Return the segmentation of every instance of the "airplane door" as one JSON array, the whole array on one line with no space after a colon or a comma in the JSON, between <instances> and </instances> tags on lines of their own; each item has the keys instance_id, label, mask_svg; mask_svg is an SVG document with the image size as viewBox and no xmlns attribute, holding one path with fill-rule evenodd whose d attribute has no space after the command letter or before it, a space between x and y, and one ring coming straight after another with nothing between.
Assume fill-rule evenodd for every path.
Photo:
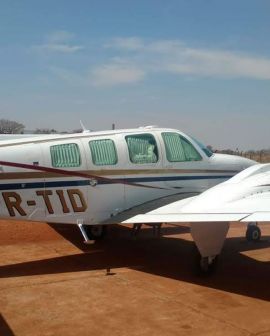
<instances>
[{"instance_id":1,"label":"airplane door","mask_svg":"<svg viewBox=\"0 0 270 336\"><path fill-rule=\"evenodd\" d=\"M126 176L126 182L135 184L138 186L127 184L125 185L126 207L130 208L161 197L169 195L172 193L170 189L166 187L163 177L163 156L158 137L149 131L144 133L132 134L123 135L123 141L125 148L126 166L125 164Z\"/></svg>"},{"instance_id":2,"label":"airplane door","mask_svg":"<svg viewBox=\"0 0 270 336\"><path fill-rule=\"evenodd\" d=\"M42 144L42 149L46 167L50 167L51 171L46 173L45 186L44 193L40 192L39 196L42 198L46 206L46 218L47 222L74 223L78 221L83 222L87 221L89 213L88 196L89 180L80 175L80 173L86 170L86 163L84 151L80 139L71 139L48 142Z\"/></svg>"},{"instance_id":3,"label":"airplane door","mask_svg":"<svg viewBox=\"0 0 270 336\"><path fill-rule=\"evenodd\" d=\"M97 176L97 177L90 178L90 183L88 189L89 219L89 224L96 224L113 216L123 211L125 207L124 200L124 193L125 187L123 183L113 183L115 179L123 181L124 177L122 168L123 166L122 143L119 135L114 135L112 136L100 136L97 138L86 137L81 139L84 149L87 169L86 174Z\"/></svg>"}]
</instances>

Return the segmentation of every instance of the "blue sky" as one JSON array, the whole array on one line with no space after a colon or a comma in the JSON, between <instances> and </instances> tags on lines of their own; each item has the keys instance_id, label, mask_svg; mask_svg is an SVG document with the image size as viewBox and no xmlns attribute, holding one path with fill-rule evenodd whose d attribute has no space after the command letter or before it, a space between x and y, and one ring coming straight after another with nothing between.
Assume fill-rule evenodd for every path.
<instances>
[{"instance_id":1,"label":"blue sky","mask_svg":"<svg viewBox=\"0 0 270 336\"><path fill-rule=\"evenodd\" d=\"M197 137L207 144L220 148L256 149L270 147L269 125L270 119L270 1L254 0L223 1L219 0L126 1L69 1L31 0L17 1L0 1L0 117L23 122L27 129L44 128L48 127L60 130L70 130L78 128L80 118L88 128L97 130L110 128L113 121L118 128L156 125L177 128Z\"/></svg>"}]
</instances>

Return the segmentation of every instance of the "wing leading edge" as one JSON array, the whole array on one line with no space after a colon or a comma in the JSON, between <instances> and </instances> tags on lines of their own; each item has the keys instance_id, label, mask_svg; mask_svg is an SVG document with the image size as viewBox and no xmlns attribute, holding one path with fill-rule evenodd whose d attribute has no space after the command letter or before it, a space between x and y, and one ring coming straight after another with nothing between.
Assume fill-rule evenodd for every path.
<instances>
[{"instance_id":1,"label":"wing leading edge","mask_svg":"<svg viewBox=\"0 0 270 336\"><path fill-rule=\"evenodd\" d=\"M270 221L270 164L259 164L249 168L235 177L206 191L200 195L183 200L177 201L151 211L133 216L123 221L123 223L166 223L189 222L229 222L233 221L250 222L261 222Z\"/></svg>"}]
</instances>

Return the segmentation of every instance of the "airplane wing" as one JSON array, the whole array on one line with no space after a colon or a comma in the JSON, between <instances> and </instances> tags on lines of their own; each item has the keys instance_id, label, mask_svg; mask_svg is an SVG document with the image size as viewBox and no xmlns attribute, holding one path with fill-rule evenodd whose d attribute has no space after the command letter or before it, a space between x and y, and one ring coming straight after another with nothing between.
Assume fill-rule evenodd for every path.
<instances>
[{"instance_id":1,"label":"airplane wing","mask_svg":"<svg viewBox=\"0 0 270 336\"><path fill-rule=\"evenodd\" d=\"M164 206L159 207L154 210L138 214L127 219L122 222L126 224L131 223L159 223L198 222L229 222L233 221L250 222L255 221L257 222L270 221L270 164L259 164L249 168L227 181L212 188L197 196L190 198L173 202Z\"/></svg>"},{"instance_id":2,"label":"airplane wing","mask_svg":"<svg viewBox=\"0 0 270 336\"><path fill-rule=\"evenodd\" d=\"M216 258L220 253L229 228L229 222L233 221L246 222L254 222L270 221L270 164L259 164L246 169L229 180L212 188L197 196L183 200L176 201L151 211L139 214L123 221L123 223L179 223L184 222L189 223L191 235L200 254L199 268L205 273L214 269L216 262Z\"/></svg>"},{"instance_id":3,"label":"airplane wing","mask_svg":"<svg viewBox=\"0 0 270 336\"><path fill-rule=\"evenodd\" d=\"M197 195L197 193L190 193L184 192L186 193L180 193L167 196L144 203L124 211L119 213L112 217L102 222L102 224L112 224L123 223L127 222L128 223L135 223L133 222L129 222L128 220L135 217L135 216L144 214L152 212L153 210L157 210L161 207L163 207L168 204L172 204L177 201L181 201L180 200L184 203L188 201Z\"/></svg>"}]
</instances>

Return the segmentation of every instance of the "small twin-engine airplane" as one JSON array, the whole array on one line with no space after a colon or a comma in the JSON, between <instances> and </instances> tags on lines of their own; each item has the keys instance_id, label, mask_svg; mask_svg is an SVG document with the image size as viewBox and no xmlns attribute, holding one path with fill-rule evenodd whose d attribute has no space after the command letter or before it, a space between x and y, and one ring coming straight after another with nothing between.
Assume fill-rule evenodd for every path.
<instances>
[{"instance_id":1,"label":"small twin-engine airplane","mask_svg":"<svg viewBox=\"0 0 270 336\"><path fill-rule=\"evenodd\" d=\"M24 137L17 139L0 140L0 218L8 218L48 222L77 224L86 240L104 237L106 225L113 223L123 223L191 222L191 233L202 257L200 264L202 269L209 268L213 263L214 257L219 254L228 228L228 222L232 220L243 220L248 217L250 221L258 220L254 217L249 218L247 209L238 215L222 214L216 211L221 203L237 196L234 190L230 193L230 186L247 176L245 171L221 187L195 198L189 198L176 203L171 203L202 192L230 178L246 168L255 165L255 161L232 155L215 154L195 139L177 130L148 126L135 129L119 130L73 134ZM261 190L262 186L254 189ZM148 212L156 208L155 212Z\"/></svg>"}]
</instances>

